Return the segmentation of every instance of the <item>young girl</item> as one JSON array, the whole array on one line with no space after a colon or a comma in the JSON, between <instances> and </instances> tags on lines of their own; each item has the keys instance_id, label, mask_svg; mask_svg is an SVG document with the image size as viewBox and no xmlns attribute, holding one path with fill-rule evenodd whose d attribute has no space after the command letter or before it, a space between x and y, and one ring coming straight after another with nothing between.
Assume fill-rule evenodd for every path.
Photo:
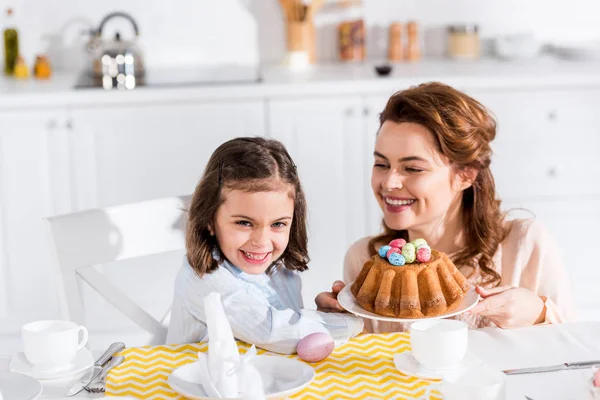
<instances>
[{"instance_id":1,"label":"young girl","mask_svg":"<svg viewBox=\"0 0 600 400\"><path fill-rule=\"evenodd\" d=\"M235 138L223 144L214 152L194 193L189 210L186 241L187 256L176 280L172 314L167 339L167 343L186 343L206 340L207 329L203 301L204 296L211 292L219 292L234 335L238 339L274 352L288 354L294 353L299 340L313 332L327 332L336 340L346 340L360 333L363 328L362 320L347 314L324 313L302 308L300 272L306 270L309 259L307 250L306 203L295 165L285 148L279 141L257 138Z\"/></svg>"},{"instance_id":2,"label":"young girl","mask_svg":"<svg viewBox=\"0 0 600 400\"><path fill-rule=\"evenodd\" d=\"M395 238L413 239L422 237L434 248L446 253L477 288L483 300L469 313L459 316L473 327L481 327L493 324L503 328L523 327L541 323L554 323L572 320L574 311L570 285L553 239L540 223L532 220L509 220L501 213L490 165L491 150L490 143L496 136L496 123L485 107L465 94L443 84L431 82L392 95L380 116L380 126L375 147L372 174L372 190L384 214L384 231L381 235L360 240L347 251L344 268L344 282L349 283L354 281L366 260L375 254L375 249ZM320 310L341 310L335 297L345 284L337 280L330 293L320 293L315 300ZM373 332L397 331L405 328L401 324L366 321L366 330Z\"/></svg>"}]
</instances>

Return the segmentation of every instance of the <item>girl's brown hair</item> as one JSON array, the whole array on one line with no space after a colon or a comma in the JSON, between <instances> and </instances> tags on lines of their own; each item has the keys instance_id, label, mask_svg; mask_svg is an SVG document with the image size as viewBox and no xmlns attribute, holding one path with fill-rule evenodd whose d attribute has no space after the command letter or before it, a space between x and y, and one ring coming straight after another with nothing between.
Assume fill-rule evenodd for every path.
<instances>
[{"instance_id":1,"label":"girl's brown hair","mask_svg":"<svg viewBox=\"0 0 600 400\"><path fill-rule=\"evenodd\" d=\"M496 286L500 283L500 277L493 267L493 257L507 233L503 223L504 215L500 209L500 202L496 197L495 184L490 168L490 159L492 152L490 145L496 134L496 122L490 112L481 104L462 92L440 83L427 83L393 94L380 116L380 127L385 121L417 123L425 127L433 134L438 151L449 159L452 164L460 171L471 169L477 170L477 177L472 186L464 190L462 196L462 213L466 247L453 257L453 261L459 266L479 267L485 285ZM375 255L375 245L400 237L409 240L407 231L395 231L386 226L384 221L384 232L370 241L370 252Z\"/></svg>"},{"instance_id":2,"label":"girl's brown hair","mask_svg":"<svg viewBox=\"0 0 600 400\"><path fill-rule=\"evenodd\" d=\"M257 192L281 189L282 183L291 185L293 189L294 209L288 245L279 260L289 270L306 271L309 260L307 248L307 233L306 202L295 165L283 144L278 141L256 137L243 137L230 140L219 146L210 157L203 175L194 192L189 209L186 236L187 259L191 267L201 276L205 273L210 273L218 268L218 262L213 256L213 252L217 252L219 261L224 259L215 237L211 233L210 227L213 227L217 210L224 200L222 193L223 189Z\"/></svg>"}]
</instances>

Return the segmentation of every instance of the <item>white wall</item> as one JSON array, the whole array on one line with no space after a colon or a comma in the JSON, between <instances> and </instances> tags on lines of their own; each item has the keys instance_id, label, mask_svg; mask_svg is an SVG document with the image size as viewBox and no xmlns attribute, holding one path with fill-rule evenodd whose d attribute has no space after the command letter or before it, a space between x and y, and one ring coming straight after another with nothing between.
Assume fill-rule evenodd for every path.
<instances>
[{"instance_id":1,"label":"white wall","mask_svg":"<svg viewBox=\"0 0 600 400\"><path fill-rule=\"evenodd\" d=\"M85 41L80 33L84 29L97 25L105 14L116 9L131 13L138 21L147 64L151 67L223 63L272 63L280 60L285 50L285 37L284 24L277 0L180 0L169 2L158 0L105 0L98 2L87 0L58 0L51 2L44 0L0 0L0 10L14 6L21 34L22 52L30 64L37 52L49 52L56 67L78 70L85 61L81 50ZM370 58L377 58L384 54L385 29L390 21L414 19L421 23L426 46L424 50L427 54L438 55L442 52L443 42L439 34L444 25L454 22L475 22L480 24L483 38L501 34L530 31L542 40L600 37L600 1L593 0L363 0L364 17L369 28L368 53ZM329 4L318 17L319 35L318 53L322 62L335 60L335 26L343 13ZM125 35L128 31L122 21L114 21L109 31L119 28Z\"/></svg>"}]
</instances>

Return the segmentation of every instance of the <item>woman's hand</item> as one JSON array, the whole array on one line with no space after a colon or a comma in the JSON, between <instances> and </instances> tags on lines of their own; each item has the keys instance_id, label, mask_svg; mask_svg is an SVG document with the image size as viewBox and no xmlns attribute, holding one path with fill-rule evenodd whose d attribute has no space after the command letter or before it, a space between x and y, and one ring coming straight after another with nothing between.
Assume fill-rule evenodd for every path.
<instances>
[{"instance_id":1,"label":"woman's hand","mask_svg":"<svg viewBox=\"0 0 600 400\"><path fill-rule=\"evenodd\" d=\"M333 283L331 292L322 292L316 296L315 301L318 311L327 312L344 312L346 309L342 308L337 299L338 294L346 285L341 281L338 280Z\"/></svg>"},{"instance_id":2,"label":"woman's hand","mask_svg":"<svg viewBox=\"0 0 600 400\"><path fill-rule=\"evenodd\" d=\"M544 321L545 317L545 309L544 300L533 292L527 289L523 288L507 286L503 286L487 290L477 285L476 291L483 298L470 312L471 314L485 316L501 328L505 329L530 326Z\"/></svg>"}]
</instances>

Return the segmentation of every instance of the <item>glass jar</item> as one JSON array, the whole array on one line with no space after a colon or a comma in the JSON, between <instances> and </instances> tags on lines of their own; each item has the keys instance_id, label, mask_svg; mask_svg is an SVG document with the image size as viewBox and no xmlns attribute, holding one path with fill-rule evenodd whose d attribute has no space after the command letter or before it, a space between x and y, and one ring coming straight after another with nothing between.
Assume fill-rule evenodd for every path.
<instances>
[{"instance_id":1,"label":"glass jar","mask_svg":"<svg viewBox=\"0 0 600 400\"><path fill-rule=\"evenodd\" d=\"M480 56L480 48L479 29L477 25L472 25L466 24L464 25L452 25L448 27L448 56L454 59L478 59Z\"/></svg>"},{"instance_id":2,"label":"glass jar","mask_svg":"<svg viewBox=\"0 0 600 400\"><path fill-rule=\"evenodd\" d=\"M342 61L363 61L366 55L365 48L365 28L363 19L358 19L360 20L344 21L338 25L338 45L339 59Z\"/></svg>"}]
</instances>

